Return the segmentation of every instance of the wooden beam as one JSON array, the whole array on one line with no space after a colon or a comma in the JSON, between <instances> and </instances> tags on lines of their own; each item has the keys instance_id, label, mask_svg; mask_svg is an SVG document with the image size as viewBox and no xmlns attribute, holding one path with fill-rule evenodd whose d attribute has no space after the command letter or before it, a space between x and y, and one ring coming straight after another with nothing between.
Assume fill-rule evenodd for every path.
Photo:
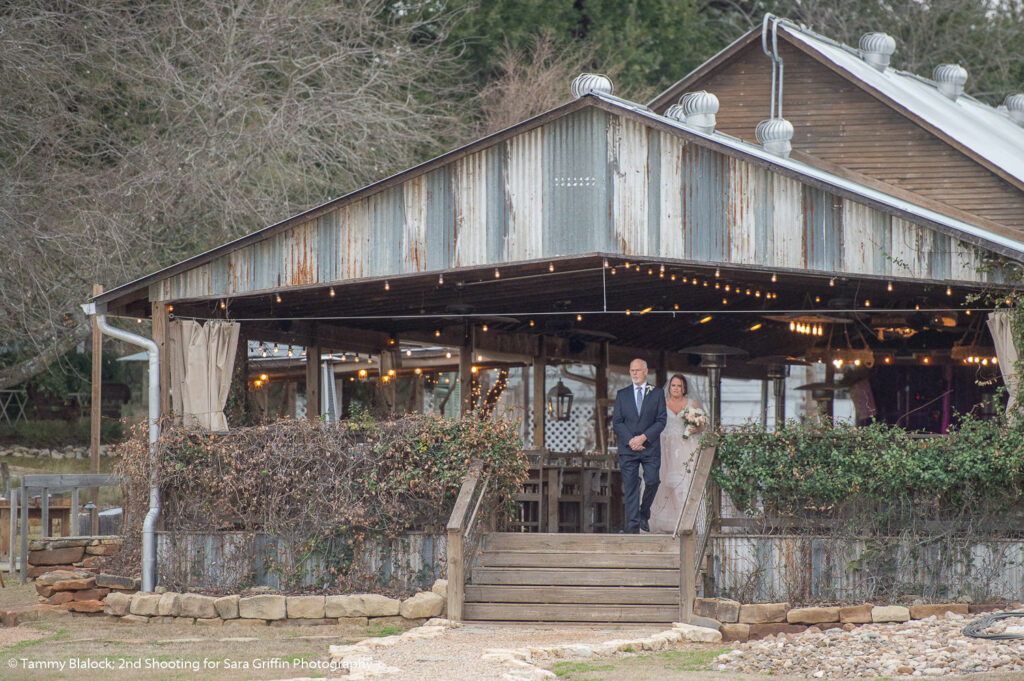
<instances>
[{"instance_id":1,"label":"wooden beam","mask_svg":"<svg viewBox=\"0 0 1024 681\"><path fill-rule=\"evenodd\" d=\"M472 369L475 347L475 330L470 324L464 332L462 343L459 352L460 409L460 416L465 416L473 411L475 404L475 398L473 390L474 379Z\"/></svg>"},{"instance_id":2,"label":"wooden beam","mask_svg":"<svg viewBox=\"0 0 1024 681\"><path fill-rule=\"evenodd\" d=\"M306 374L306 384L307 418L312 419L319 418L321 413L320 407L321 403L321 382L320 357L322 350L320 344L312 344L307 341Z\"/></svg>"},{"instance_id":3,"label":"wooden beam","mask_svg":"<svg viewBox=\"0 0 1024 681\"><path fill-rule=\"evenodd\" d=\"M533 360L532 373L533 382L532 387L533 439L532 449L545 449L545 392L546 364L545 349L547 345L547 338L542 336L538 344L536 353Z\"/></svg>"},{"instance_id":4,"label":"wooden beam","mask_svg":"<svg viewBox=\"0 0 1024 681\"><path fill-rule=\"evenodd\" d=\"M92 319L92 348L90 426L90 473L99 474L101 437L102 381L102 334L95 314ZM96 486L90 489L90 499L95 507L91 512L91 532L94 537L99 534L99 523L98 512L99 490ZM103 287L97 283L93 288L93 297L97 296L103 293ZM149 424L149 428L155 428L156 424ZM46 529L44 520L44 534Z\"/></svg>"}]
</instances>

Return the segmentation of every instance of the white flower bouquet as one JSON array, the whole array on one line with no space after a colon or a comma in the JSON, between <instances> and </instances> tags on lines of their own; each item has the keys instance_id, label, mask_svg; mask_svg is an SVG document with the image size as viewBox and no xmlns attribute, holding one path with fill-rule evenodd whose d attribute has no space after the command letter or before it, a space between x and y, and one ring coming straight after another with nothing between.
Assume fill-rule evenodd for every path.
<instances>
[{"instance_id":1,"label":"white flower bouquet","mask_svg":"<svg viewBox=\"0 0 1024 681\"><path fill-rule=\"evenodd\" d=\"M705 411L697 407L687 406L679 415L684 424L682 438L687 439L701 429L707 424L707 417Z\"/></svg>"}]
</instances>

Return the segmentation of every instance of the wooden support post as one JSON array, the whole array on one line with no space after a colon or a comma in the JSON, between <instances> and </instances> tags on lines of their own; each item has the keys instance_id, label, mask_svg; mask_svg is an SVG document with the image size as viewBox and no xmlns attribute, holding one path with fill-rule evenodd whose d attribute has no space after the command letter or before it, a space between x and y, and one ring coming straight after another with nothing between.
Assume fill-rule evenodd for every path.
<instances>
[{"instance_id":1,"label":"wooden support post","mask_svg":"<svg viewBox=\"0 0 1024 681\"><path fill-rule=\"evenodd\" d=\"M595 433L595 444L600 454L607 454L607 408L604 401L608 398L608 342L602 342L599 361L595 368L595 417L594 421Z\"/></svg>"},{"instance_id":2,"label":"wooden support post","mask_svg":"<svg viewBox=\"0 0 1024 681\"><path fill-rule=\"evenodd\" d=\"M97 319L94 315L92 322L92 348L91 397L90 414L91 418L90 439L90 473L98 475L100 463L102 387L102 333L99 328ZM92 510L91 523L91 531L93 536L98 535L99 520L98 515L98 497L99 489L95 487L90 489L90 499L97 508ZM93 288L94 297L102 294L104 288L96 283Z\"/></svg>"},{"instance_id":3,"label":"wooden support post","mask_svg":"<svg viewBox=\"0 0 1024 681\"><path fill-rule=\"evenodd\" d=\"M475 328L470 324L466 329L462 345L459 351L460 416L464 417L473 411L476 405L476 397L473 390L474 380L472 370L475 348Z\"/></svg>"},{"instance_id":4,"label":"wooden support post","mask_svg":"<svg viewBox=\"0 0 1024 681\"><path fill-rule=\"evenodd\" d=\"M695 571L696 535L692 530L684 530L680 537L680 622L688 623L693 613L694 601L696 597Z\"/></svg>"},{"instance_id":5,"label":"wooden support post","mask_svg":"<svg viewBox=\"0 0 1024 681\"><path fill-rule=\"evenodd\" d=\"M15 571L15 558L17 547L18 520L20 493L20 488L12 488L10 495L10 508L8 546L8 573L13 575Z\"/></svg>"},{"instance_id":6,"label":"wooden support post","mask_svg":"<svg viewBox=\"0 0 1024 681\"><path fill-rule=\"evenodd\" d=\"M51 536L50 525L49 500L49 488L42 488L40 497L41 513L41 527L40 532L42 537L46 538Z\"/></svg>"},{"instance_id":7,"label":"wooden support post","mask_svg":"<svg viewBox=\"0 0 1024 681\"><path fill-rule=\"evenodd\" d=\"M381 361L380 372L381 376L380 387L380 393L384 401L388 414L397 412L397 376L400 365L398 339L393 338L394 343L380 352Z\"/></svg>"},{"instance_id":8,"label":"wooden support post","mask_svg":"<svg viewBox=\"0 0 1024 681\"><path fill-rule=\"evenodd\" d=\"M160 387L160 417L165 418L170 415L172 409L170 391L170 366L167 348L167 343L169 332L169 312L166 304L162 302L153 302L151 306L152 330L153 340L158 347L159 355L159 367L158 371Z\"/></svg>"},{"instance_id":9,"label":"wooden support post","mask_svg":"<svg viewBox=\"0 0 1024 681\"><path fill-rule=\"evenodd\" d=\"M546 417L545 400L546 396L545 392L546 364L544 336L539 338L537 354L533 359L532 371L533 375L532 395L533 401L532 411L533 417L533 449L545 449L545 425Z\"/></svg>"},{"instance_id":10,"label":"wooden support post","mask_svg":"<svg viewBox=\"0 0 1024 681\"><path fill-rule=\"evenodd\" d=\"M22 503L20 522L20 561L19 570L20 581L23 585L27 580L28 533L29 498L28 489L23 486L19 489Z\"/></svg>"},{"instance_id":11,"label":"wooden support post","mask_svg":"<svg viewBox=\"0 0 1024 681\"><path fill-rule=\"evenodd\" d=\"M455 621L461 621L463 617L464 589L465 580L463 558L463 537L461 529L457 530L448 530L447 555L447 576L448 582L447 593L448 599L447 618Z\"/></svg>"},{"instance_id":12,"label":"wooden support post","mask_svg":"<svg viewBox=\"0 0 1024 681\"><path fill-rule=\"evenodd\" d=\"M320 358L322 350L319 344L310 343L307 347L306 368L306 413L308 419L319 419L321 414L321 381Z\"/></svg>"},{"instance_id":13,"label":"wooden support post","mask_svg":"<svg viewBox=\"0 0 1024 681\"><path fill-rule=\"evenodd\" d=\"M2 483L2 493L0 496L10 498L10 493L11 489L10 482L10 474L9 467L7 462L0 462L0 483Z\"/></svg>"},{"instance_id":14,"label":"wooden support post","mask_svg":"<svg viewBox=\"0 0 1024 681\"><path fill-rule=\"evenodd\" d=\"M71 507L69 512L70 520L70 533L64 533L68 536L75 537L79 536L78 520L79 506L79 487L73 487L71 494Z\"/></svg>"},{"instance_id":15,"label":"wooden support post","mask_svg":"<svg viewBox=\"0 0 1024 681\"><path fill-rule=\"evenodd\" d=\"M560 493L559 476L560 470L556 467L552 467L546 470L548 476L547 501L547 532L551 532L555 533L559 532L559 501Z\"/></svg>"}]
</instances>

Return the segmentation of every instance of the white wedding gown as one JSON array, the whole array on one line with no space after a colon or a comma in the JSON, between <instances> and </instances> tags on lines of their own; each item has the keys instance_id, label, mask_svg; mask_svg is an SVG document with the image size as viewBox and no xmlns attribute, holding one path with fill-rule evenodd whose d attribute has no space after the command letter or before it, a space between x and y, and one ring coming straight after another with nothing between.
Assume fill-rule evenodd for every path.
<instances>
[{"instance_id":1,"label":"white wedding gown","mask_svg":"<svg viewBox=\"0 0 1024 681\"><path fill-rule=\"evenodd\" d=\"M678 413L668 408L666 426L661 435L661 452L660 485L653 503L649 523L651 533L673 533L689 487L697 454L697 446L701 438L699 433L685 439L682 436L684 424Z\"/></svg>"}]
</instances>

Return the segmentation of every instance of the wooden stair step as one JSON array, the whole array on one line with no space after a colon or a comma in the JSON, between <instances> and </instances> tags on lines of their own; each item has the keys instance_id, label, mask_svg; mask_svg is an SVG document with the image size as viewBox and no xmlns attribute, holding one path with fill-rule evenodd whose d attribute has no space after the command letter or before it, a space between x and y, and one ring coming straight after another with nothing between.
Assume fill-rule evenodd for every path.
<instances>
[{"instance_id":1,"label":"wooden stair step","mask_svg":"<svg viewBox=\"0 0 1024 681\"><path fill-rule=\"evenodd\" d=\"M552 568L560 567L575 568L649 568L678 569L680 564L679 552L657 553L625 553L572 551L558 552L506 551L486 550L480 557L480 565L487 567L529 567Z\"/></svg>"},{"instance_id":2,"label":"wooden stair step","mask_svg":"<svg viewBox=\"0 0 1024 681\"><path fill-rule=\"evenodd\" d=\"M561 586L679 586L679 569L627 568L526 568L504 567L475 567L472 572L471 584L478 584Z\"/></svg>"},{"instance_id":3,"label":"wooden stair step","mask_svg":"<svg viewBox=\"0 0 1024 681\"><path fill-rule=\"evenodd\" d=\"M530 586L470 585L465 586L465 602L484 603L596 604L665 605L677 606L679 601L679 587L630 587Z\"/></svg>"},{"instance_id":4,"label":"wooden stair step","mask_svg":"<svg viewBox=\"0 0 1024 681\"><path fill-rule=\"evenodd\" d=\"M583 551L625 553L673 552L679 554L679 539L666 535L603 534L537 533L493 532L485 536L481 547L486 551L521 551L544 552Z\"/></svg>"},{"instance_id":5,"label":"wooden stair step","mask_svg":"<svg viewBox=\"0 0 1024 681\"><path fill-rule=\"evenodd\" d=\"M600 605L497 603L468 603L464 604L464 616L465 620L517 621L600 622L637 622L666 623L678 620L680 612L678 605Z\"/></svg>"}]
</instances>

